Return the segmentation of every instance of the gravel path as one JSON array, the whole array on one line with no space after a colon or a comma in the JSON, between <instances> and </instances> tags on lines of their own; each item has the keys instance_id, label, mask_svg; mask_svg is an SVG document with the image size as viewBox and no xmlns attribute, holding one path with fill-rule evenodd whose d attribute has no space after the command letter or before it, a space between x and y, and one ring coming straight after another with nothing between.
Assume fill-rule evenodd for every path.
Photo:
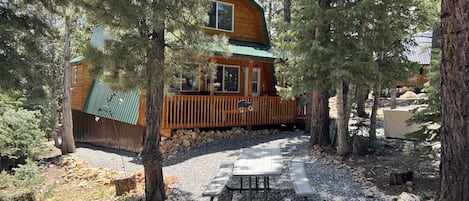
<instances>
[{"instance_id":1,"label":"gravel path","mask_svg":"<svg viewBox=\"0 0 469 201\"><path fill-rule=\"evenodd\" d=\"M281 148L284 161L284 167L283 174L277 178L271 179L271 189L268 200L275 201L291 201L304 200L295 196L288 172L288 161L297 160L305 162L305 170L311 184L317 192L316 196L310 200L333 201L363 201L382 200L365 198L360 187L354 180L352 173L347 170L338 168L324 159L312 155L308 150L309 137L299 132L282 132L278 135L258 136L248 136L224 139L218 140L208 145L192 149L186 152L176 154L163 162L163 173L165 177L176 176L180 182L174 185L174 197L170 200L188 201L211 200L207 197L201 197L202 192L215 174L220 164L224 162L234 162L242 149L253 146L274 146ZM125 169L126 173L143 172L143 167L136 153L122 151L79 144L77 151L74 155L83 158L90 166L109 168L118 171L125 171L121 161L125 162ZM222 201L230 200L235 201L242 201L247 200L248 192L224 191L218 199ZM254 193L254 200L263 200L263 193Z\"/></svg>"}]
</instances>

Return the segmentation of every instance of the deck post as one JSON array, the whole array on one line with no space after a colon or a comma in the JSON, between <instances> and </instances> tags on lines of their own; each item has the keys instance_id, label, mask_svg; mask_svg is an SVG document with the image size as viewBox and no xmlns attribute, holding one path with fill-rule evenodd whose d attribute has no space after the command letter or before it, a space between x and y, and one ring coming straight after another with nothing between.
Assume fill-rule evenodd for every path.
<instances>
[{"instance_id":1,"label":"deck post","mask_svg":"<svg viewBox=\"0 0 469 201\"><path fill-rule=\"evenodd\" d=\"M247 125L247 129L248 131L252 131L252 125L250 119L250 115L247 113L251 112L246 109L245 116L246 123Z\"/></svg>"}]
</instances>

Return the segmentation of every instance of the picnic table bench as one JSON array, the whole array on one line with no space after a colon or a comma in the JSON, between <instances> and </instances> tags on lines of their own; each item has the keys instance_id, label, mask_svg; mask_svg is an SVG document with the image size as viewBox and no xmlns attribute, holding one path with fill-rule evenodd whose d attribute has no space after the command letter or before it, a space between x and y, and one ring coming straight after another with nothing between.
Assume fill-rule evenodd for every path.
<instances>
[{"instance_id":1,"label":"picnic table bench","mask_svg":"<svg viewBox=\"0 0 469 201\"><path fill-rule=\"evenodd\" d=\"M219 168L216 175L215 176L211 181L205 190L202 194L202 196L210 196L210 200L213 201L215 197L220 196L218 195L222 192L226 185L232 174L233 167L233 163L222 163Z\"/></svg>"},{"instance_id":2,"label":"picnic table bench","mask_svg":"<svg viewBox=\"0 0 469 201\"><path fill-rule=\"evenodd\" d=\"M295 191L298 196L302 197L306 200L308 200L308 196L309 197L313 196L316 192L315 191L309 182L309 180L306 175L303 162L293 161L290 164L290 174L294 188Z\"/></svg>"}]
</instances>

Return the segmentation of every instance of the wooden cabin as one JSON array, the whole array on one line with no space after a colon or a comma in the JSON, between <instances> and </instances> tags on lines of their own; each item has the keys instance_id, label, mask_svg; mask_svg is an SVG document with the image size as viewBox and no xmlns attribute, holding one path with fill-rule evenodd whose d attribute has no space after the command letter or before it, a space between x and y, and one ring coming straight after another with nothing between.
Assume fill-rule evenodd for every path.
<instances>
[{"instance_id":1,"label":"wooden cabin","mask_svg":"<svg viewBox=\"0 0 469 201\"><path fill-rule=\"evenodd\" d=\"M275 58L270 51L271 47L264 17L264 10L253 0L224 0L214 2L213 10L209 13L210 21L204 29L208 34L225 34L229 39L229 44L232 56L228 58L217 56L209 59L215 60L217 65L217 75L215 80L208 80L202 77L198 79L187 75L181 75L183 81L180 86L173 86L178 94L164 99L161 134L170 135L172 130L179 129L237 127L244 127L287 124L296 124L298 100L283 100L277 95L275 87L276 83L273 66ZM72 59L72 103L75 139L78 141L135 151L139 150L142 144L142 137L145 131L145 99L143 94L136 91L125 93L115 93L97 80L93 80L87 77L87 64L83 62L83 57ZM252 104L252 110L239 111L238 102L243 100Z\"/></svg>"},{"instance_id":2,"label":"wooden cabin","mask_svg":"<svg viewBox=\"0 0 469 201\"><path fill-rule=\"evenodd\" d=\"M417 34L412 37L416 44L407 45L407 50L405 54L409 60L409 61L417 63L420 65L418 72L415 72L414 76L408 79L406 83L398 83L396 87L403 88L407 88L405 89L411 88L415 89L416 88L422 88L425 83L429 81L428 75L429 71L429 67L431 63L431 54L432 36L432 32L423 32Z\"/></svg>"}]
</instances>

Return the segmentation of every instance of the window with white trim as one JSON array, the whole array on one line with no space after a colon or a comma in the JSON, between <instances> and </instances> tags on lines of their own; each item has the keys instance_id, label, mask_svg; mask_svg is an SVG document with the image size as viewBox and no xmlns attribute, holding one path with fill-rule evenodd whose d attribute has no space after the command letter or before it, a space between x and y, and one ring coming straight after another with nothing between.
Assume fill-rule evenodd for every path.
<instances>
[{"instance_id":1,"label":"window with white trim","mask_svg":"<svg viewBox=\"0 0 469 201\"><path fill-rule=\"evenodd\" d=\"M213 28L219 30L229 31L233 31L234 19L234 5L229 3L214 1L212 4L212 10L208 13L209 17L209 20L205 27Z\"/></svg>"},{"instance_id":2,"label":"window with white trim","mask_svg":"<svg viewBox=\"0 0 469 201\"><path fill-rule=\"evenodd\" d=\"M77 83L77 76L78 70L77 72L77 67L73 67L72 70L72 79L73 83Z\"/></svg>"},{"instance_id":3,"label":"window with white trim","mask_svg":"<svg viewBox=\"0 0 469 201\"><path fill-rule=\"evenodd\" d=\"M239 92L239 83L240 67L238 66L222 65L218 65L217 67L217 71L216 78L214 81L214 91L223 92L235 92L235 93ZM206 90L210 90L210 80L207 80L207 85L208 89Z\"/></svg>"},{"instance_id":4,"label":"window with white trim","mask_svg":"<svg viewBox=\"0 0 469 201\"><path fill-rule=\"evenodd\" d=\"M258 68L253 68L252 85L252 95L255 96L259 96L260 86L260 69Z\"/></svg>"}]
</instances>

